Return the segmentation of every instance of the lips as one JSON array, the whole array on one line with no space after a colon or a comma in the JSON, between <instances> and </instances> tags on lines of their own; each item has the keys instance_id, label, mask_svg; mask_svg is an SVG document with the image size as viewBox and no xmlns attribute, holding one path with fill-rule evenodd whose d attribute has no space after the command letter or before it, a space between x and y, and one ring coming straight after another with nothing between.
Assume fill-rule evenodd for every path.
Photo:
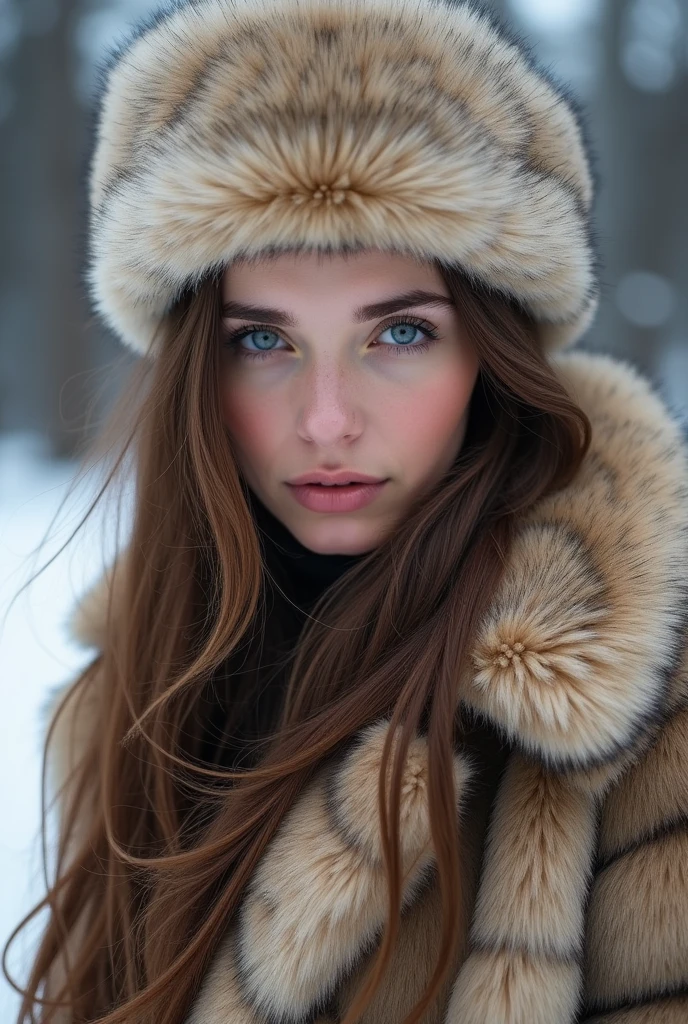
<instances>
[{"instance_id":1,"label":"lips","mask_svg":"<svg viewBox=\"0 0 688 1024\"><path fill-rule=\"evenodd\" d=\"M349 484L333 485L329 486L321 483L307 483L291 485L291 491L296 500L302 505L311 510L320 513L345 513L357 511L374 501L386 485L386 480L370 483L353 482Z\"/></svg>"},{"instance_id":2,"label":"lips","mask_svg":"<svg viewBox=\"0 0 688 1024\"><path fill-rule=\"evenodd\" d=\"M312 485L335 486L375 484L384 482L384 478L377 478L369 475L342 469L335 472L322 470L317 470L302 474L286 482L292 486Z\"/></svg>"}]
</instances>

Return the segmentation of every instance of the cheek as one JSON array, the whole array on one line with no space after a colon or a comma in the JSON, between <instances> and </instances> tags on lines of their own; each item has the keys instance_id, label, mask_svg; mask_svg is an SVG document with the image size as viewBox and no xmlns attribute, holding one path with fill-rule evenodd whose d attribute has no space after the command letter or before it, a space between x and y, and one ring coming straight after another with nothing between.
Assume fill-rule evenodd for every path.
<instances>
[{"instance_id":1,"label":"cheek","mask_svg":"<svg viewBox=\"0 0 688 1024\"><path fill-rule=\"evenodd\" d=\"M464 433L470 399L477 374L477 367L446 367L446 372L438 374L424 382L423 386L410 389L395 406L393 419L400 449L414 454L429 466L435 459L440 461L455 454Z\"/></svg>"},{"instance_id":2,"label":"cheek","mask_svg":"<svg viewBox=\"0 0 688 1024\"><path fill-rule=\"evenodd\" d=\"M238 455L244 454L257 465L261 460L261 456L269 456L277 438L284 435L284 426L279 403L273 399L267 402L263 396L245 392L242 388L225 388L221 401L223 421L228 429Z\"/></svg>"}]
</instances>

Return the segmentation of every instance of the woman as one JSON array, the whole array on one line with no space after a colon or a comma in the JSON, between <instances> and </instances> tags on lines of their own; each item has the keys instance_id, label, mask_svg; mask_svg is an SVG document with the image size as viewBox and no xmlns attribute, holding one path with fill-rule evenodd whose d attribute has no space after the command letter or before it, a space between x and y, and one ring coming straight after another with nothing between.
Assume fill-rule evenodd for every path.
<instances>
[{"instance_id":1,"label":"woman","mask_svg":"<svg viewBox=\"0 0 688 1024\"><path fill-rule=\"evenodd\" d=\"M688 859L687 452L680 428L647 381L624 361L569 348L589 327L597 306L599 263L591 220L594 185L581 115L571 97L493 17L466 2L209 2L174 5L134 31L105 68L90 179L89 285L96 310L141 359L108 434L122 440L113 473L134 453L136 491L131 535L113 564L72 613L72 633L98 651L86 671L52 695L47 754L60 805L60 860L47 899L52 911L28 980L20 1023L43 998L40 1020L206 1024L329 1022L380 1024L677 1024L688 1019Z\"/></svg>"}]
</instances>

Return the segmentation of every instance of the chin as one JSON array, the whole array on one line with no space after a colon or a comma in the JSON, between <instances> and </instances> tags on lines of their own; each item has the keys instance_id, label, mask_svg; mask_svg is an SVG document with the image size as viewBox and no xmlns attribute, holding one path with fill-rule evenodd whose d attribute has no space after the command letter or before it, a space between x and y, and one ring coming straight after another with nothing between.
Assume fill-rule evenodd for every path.
<instances>
[{"instance_id":1,"label":"chin","mask_svg":"<svg viewBox=\"0 0 688 1024\"><path fill-rule=\"evenodd\" d=\"M340 523L330 522L322 522L318 527L304 530L292 530L297 539L306 547L316 553L323 554L357 555L366 553L376 547L381 542L378 533L370 523Z\"/></svg>"}]
</instances>

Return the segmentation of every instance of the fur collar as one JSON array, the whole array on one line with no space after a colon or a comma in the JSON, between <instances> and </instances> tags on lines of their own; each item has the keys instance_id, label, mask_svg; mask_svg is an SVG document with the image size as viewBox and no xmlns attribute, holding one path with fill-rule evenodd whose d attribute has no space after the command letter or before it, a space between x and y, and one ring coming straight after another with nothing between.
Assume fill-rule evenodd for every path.
<instances>
[{"instance_id":1,"label":"fur collar","mask_svg":"<svg viewBox=\"0 0 688 1024\"><path fill-rule=\"evenodd\" d=\"M592 421L592 445L577 476L565 489L540 501L522 520L504 575L476 640L465 705L478 718L486 717L515 747L557 770L588 769L608 763L643 741L667 715L667 690L683 653L687 625L688 535L688 453L681 427L647 381L627 362L579 350L556 354L549 360ZM80 599L67 624L73 639L86 646L102 645L107 573Z\"/></svg>"}]
</instances>

